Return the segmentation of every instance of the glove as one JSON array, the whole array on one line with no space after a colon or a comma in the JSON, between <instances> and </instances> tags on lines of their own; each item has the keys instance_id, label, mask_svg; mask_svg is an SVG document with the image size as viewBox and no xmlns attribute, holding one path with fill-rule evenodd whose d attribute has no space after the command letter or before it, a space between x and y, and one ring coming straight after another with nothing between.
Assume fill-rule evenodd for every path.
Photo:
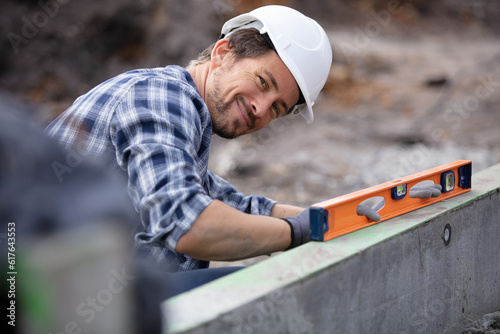
<instances>
[{"instance_id":1,"label":"glove","mask_svg":"<svg viewBox=\"0 0 500 334\"><path fill-rule=\"evenodd\" d=\"M424 185L418 185L414 186L410 189L409 194L410 198L415 198L426 199L432 197L437 197L441 195L442 186L438 184Z\"/></svg>"},{"instance_id":2,"label":"glove","mask_svg":"<svg viewBox=\"0 0 500 334\"><path fill-rule=\"evenodd\" d=\"M291 229L291 243L288 249L291 249L301 245L309 241L310 239L310 212L309 207L296 216L289 217L284 219L289 225Z\"/></svg>"}]
</instances>

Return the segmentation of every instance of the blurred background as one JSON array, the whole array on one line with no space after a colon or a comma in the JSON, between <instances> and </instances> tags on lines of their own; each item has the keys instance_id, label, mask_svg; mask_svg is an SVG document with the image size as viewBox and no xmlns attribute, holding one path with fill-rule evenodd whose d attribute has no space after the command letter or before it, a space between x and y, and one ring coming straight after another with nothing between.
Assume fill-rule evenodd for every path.
<instances>
[{"instance_id":1,"label":"blurred background","mask_svg":"<svg viewBox=\"0 0 500 334\"><path fill-rule=\"evenodd\" d=\"M4 0L0 14L1 49L0 56L0 105L12 106L13 99L24 107L9 108L15 113L23 111L33 125L41 129L62 112L79 96L110 77L135 68L165 66L171 64L185 65L219 37L221 26L227 19L263 5L276 4L288 5L317 20L326 30L332 43L334 60L328 81L315 107L315 123L307 126L300 116L290 116L277 120L259 132L230 141L214 137L209 169L229 180L243 193L267 196L283 203L305 206L460 159L472 160L474 173L500 162L500 2L493 0L351 0L308 1L178 0L30 0ZM213 263L212 266L251 264L265 257L235 263ZM95 293L91 288L81 296Z\"/></svg>"}]
</instances>

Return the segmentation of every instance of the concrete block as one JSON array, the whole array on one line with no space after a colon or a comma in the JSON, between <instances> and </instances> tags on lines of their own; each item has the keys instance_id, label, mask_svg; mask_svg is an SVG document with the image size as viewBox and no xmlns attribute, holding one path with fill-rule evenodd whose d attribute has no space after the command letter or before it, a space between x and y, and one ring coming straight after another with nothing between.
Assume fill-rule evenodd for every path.
<instances>
[{"instance_id":1,"label":"concrete block","mask_svg":"<svg viewBox=\"0 0 500 334\"><path fill-rule=\"evenodd\" d=\"M311 242L188 292L165 301L163 307L168 324L167 333L420 333L454 333L464 328L468 321L500 309L500 164L472 176L472 191L326 242ZM452 229L448 243L444 239L445 229Z\"/></svg>"}]
</instances>

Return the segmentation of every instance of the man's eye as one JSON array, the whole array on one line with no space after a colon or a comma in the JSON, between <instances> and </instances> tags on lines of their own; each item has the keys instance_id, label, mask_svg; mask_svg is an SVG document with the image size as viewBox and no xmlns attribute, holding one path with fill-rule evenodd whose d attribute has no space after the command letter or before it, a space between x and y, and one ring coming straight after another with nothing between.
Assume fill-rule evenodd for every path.
<instances>
[{"instance_id":1,"label":"man's eye","mask_svg":"<svg viewBox=\"0 0 500 334\"><path fill-rule=\"evenodd\" d=\"M276 114L276 117L279 117L280 116L280 112L278 106L275 104L273 104L272 107Z\"/></svg>"},{"instance_id":2,"label":"man's eye","mask_svg":"<svg viewBox=\"0 0 500 334\"><path fill-rule=\"evenodd\" d=\"M259 76L260 81L263 87L267 89L267 83L263 78Z\"/></svg>"}]
</instances>

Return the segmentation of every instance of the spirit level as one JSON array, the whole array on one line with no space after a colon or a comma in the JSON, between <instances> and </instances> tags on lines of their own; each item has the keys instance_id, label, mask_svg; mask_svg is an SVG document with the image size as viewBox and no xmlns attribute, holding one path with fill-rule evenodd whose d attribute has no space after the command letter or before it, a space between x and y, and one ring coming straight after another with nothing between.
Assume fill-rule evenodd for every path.
<instances>
[{"instance_id":1,"label":"spirit level","mask_svg":"<svg viewBox=\"0 0 500 334\"><path fill-rule=\"evenodd\" d=\"M437 167L402 178L331 199L312 205L310 211L310 240L325 241L354 231L443 200L470 191L471 185L471 161L461 160ZM442 186L441 194L437 197L431 197L426 199L412 198L409 195L411 188L424 181L431 181ZM357 206L369 199L382 198L374 207L380 215L381 219L377 221L371 221L365 216L361 216L356 213Z\"/></svg>"}]
</instances>

